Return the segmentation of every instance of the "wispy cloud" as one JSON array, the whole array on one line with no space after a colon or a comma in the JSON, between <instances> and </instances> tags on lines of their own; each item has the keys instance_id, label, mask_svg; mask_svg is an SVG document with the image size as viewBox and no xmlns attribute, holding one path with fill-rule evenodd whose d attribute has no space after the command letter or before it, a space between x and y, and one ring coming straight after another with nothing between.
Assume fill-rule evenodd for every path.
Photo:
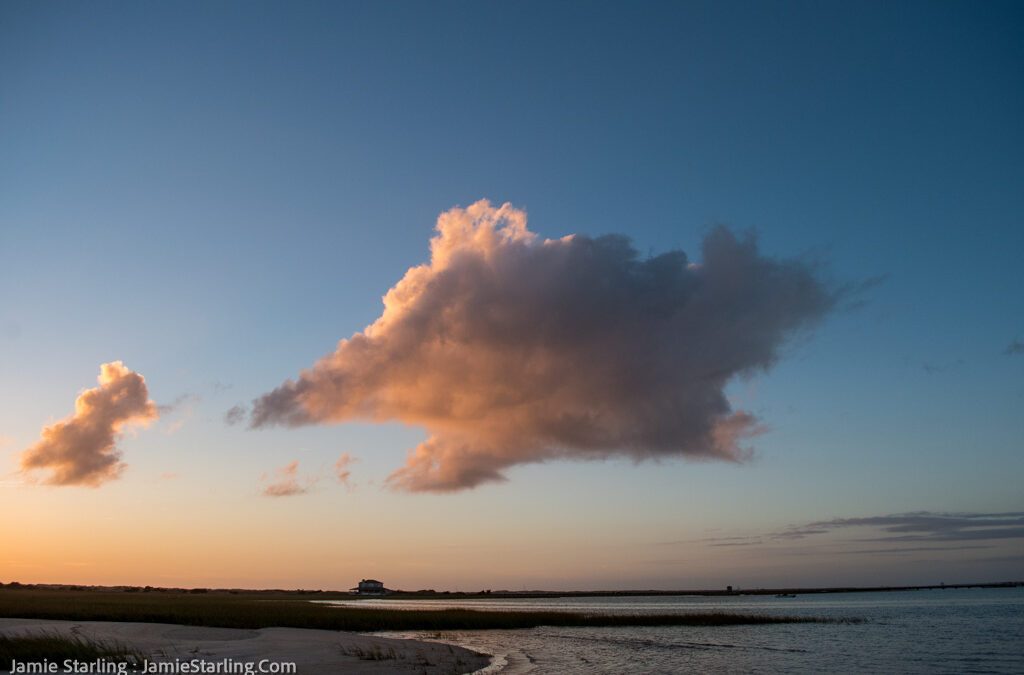
<instances>
[{"instance_id":1,"label":"wispy cloud","mask_svg":"<svg viewBox=\"0 0 1024 675\"><path fill-rule=\"evenodd\" d=\"M1024 354L1024 343L1023 343L1016 339L1015 339L1004 349L1003 354L1008 356L1019 355Z\"/></svg>"},{"instance_id":2,"label":"wispy cloud","mask_svg":"<svg viewBox=\"0 0 1024 675\"><path fill-rule=\"evenodd\" d=\"M812 536L856 528L875 530L878 534L856 539L862 542L949 542L1024 538L1024 512L985 513L946 513L916 512L911 513L859 518L844 518L814 522L784 530L772 536L779 539L800 539Z\"/></svg>"},{"instance_id":3,"label":"wispy cloud","mask_svg":"<svg viewBox=\"0 0 1024 675\"><path fill-rule=\"evenodd\" d=\"M263 494L272 497L292 496L305 493L307 488L299 485L297 475L299 461L295 460L286 466L275 469L272 475L264 473L260 480L266 484L263 489Z\"/></svg>"},{"instance_id":4,"label":"wispy cloud","mask_svg":"<svg viewBox=\"0 0 1024 675\"><path fill-rule=\"evenodd\" d=\"M873 549L857 549L849 551L844 551L844 553L860 554L902 554L913 552L951 551L974 550L982 550L991 548L991 545L957 545L955 546L929 546L907 547L897 547Z\"/></svg>"},{"instance_id":5,"label":"wispy cloud","mask_svg":"<svg viewBox=\"0 0 1024 675\"><path fill-rule=\"evenodd\" d=\"M957 366L960 366L964 364L964 359L956 359L955 361L937 364L933 363L924 363L921 368L929 375L941 374Z\"/></svg>"},{"instance_id":6,"label":"wispy cloud","mask_svg":"<svg viewBox=\"0 0 1024 675\"><path fill-rule=\"evenodd\" d=\"M345 451L338 459L334 466L335 474L339 481L347 487L354 487L350 483L351 471L348 467L359 459L351 456L349 452Z\"/></svg>"},{"instance_id":7,"label":"wispy cloud","mask_svg":"<svg viewBox=\"0 0 1024 675\"><path fill-rule=\"evenodd\" d=\"M865 296L870 291L888 282L890 278L890 274L877 275L856 283L852 283L845 286L843 295L845 300L841 309L848 312L862 309L869 304Z\"/></svg>"},{"instance_id":8,"label":"wispy cloud","mask_svg":"<svg viewBox=\"0 0 1024 675\"><path fill-rule=\"evenodd\" d=\"M761 256L753 235L738 236L719 226L704 238L701 261L693 264L681 250L642 260L624 236L572 236L542 241L526 227L526 213L507 204L497 209L482 201L440 215L429 263L412 268L384 297L384 314L362 332L340 341L335 351L254 403L251 426L396 420L426 427L431 434L387 480L390 487L413 491L451 491L505 479L504 470L514 465L560 458L597 459L624 455L637 460L670 456L742 462L749 454L741 442L764 429L750 413L732 408L723 391L733 376L771 368L789 336L812 325L835 305L838 295L822 285L814 268L802 262ZM229 423L241 418L242 409L232 409L225 418Z\"/></svg>"},{"instance_id":9,"label":"wispy cloud","mask_svg":"<svg viewBox=\"0 0 1024 675\"><path fill-rule=\"evenodd\" d=\"M709 546L718 547L753 546L760 545L763 540L759 537L752 537L750 538L736 538L733 540L717 541L707 542Z\"/></svg>"},{"instance_id":10,"label":"wispy cloud","mask_svg":"<svg viewBox=\"0 0 1024 675\"><path fill-rule=\"evenodd\" d=\"M246 408L237 404L224 413L224 420L227 425L235 425L245 420L247 412Z\"/></svg>"},{"instance_id":11,"label":"wispy cloud","mask_svg":"<svg viewBox=\"0 0 1024 675\"><path fill-rule=\"evenodd\" d=\"M126 425L146 426L159 416L157 406L148 399L148 390L143 376L124 367L120 360L101 365L98 387L90 389L79 395L75 402L75 412L65 420L44 428L41 433L42 439L20 455L21 471L47 470L51 474L42 482L52 485L81 485L96 487L119 476L125 467L115 443Z\"/></svg>"},{"instance_id":12,"label":"wispy cloud","mask_svg":"<svg viewBox=\"0 0 1024 675\"><path fill-rule=\"evenodd\" d=\"M157 406L157 410L160 415L165 415L175 411L184 406L193 406L201 400L200 396L186 393L178 396L172 401L166 404L161 404Z\"/></svg>"},{"instance_id":13,"label":"wispy cloud","mask_svg":"<svg viewBox=\"0 0 1024 675\"><path fill-rule=\"evenodd\" d=\"M659 546L692 548L696 546L718 547L764 547L778 553L805 555L809 548L823 555L877 555L937 552L975 551L998 548L1002 542L1024 541L1024 512L966 513L915 512L880 516L841 518L809 522L774 531L736 535L715 536L652 543Z\"/></svg>"},{"instance_id":14,"label":"wispy cloud","mask_svg":"<svg viewBox=\"0 0 1024 675\"><path fill-rule=\"evenodd\" d=\"M172 435L178 431L184 426L186 419L190 418L201 399L200 395L189 394L185 393L180 395L168 404L157 404L157 410L160 416L166 421L167 417L180 413L184 417L169 423L164 430L165 435Z\"/></svg>"},{"instance_id":15,"label":"wispy cloud","mask_svg":"<svg viewBox=\"0 0 1024 675\"><path fill-rule=\"evenodd\" d=\"M658 542L655 545L668 546L702 544L715 547L744 546L757 545L763 544L763 537L760 535L749 535L745 536L720 536Z\"/></svg>"}]
</instances>

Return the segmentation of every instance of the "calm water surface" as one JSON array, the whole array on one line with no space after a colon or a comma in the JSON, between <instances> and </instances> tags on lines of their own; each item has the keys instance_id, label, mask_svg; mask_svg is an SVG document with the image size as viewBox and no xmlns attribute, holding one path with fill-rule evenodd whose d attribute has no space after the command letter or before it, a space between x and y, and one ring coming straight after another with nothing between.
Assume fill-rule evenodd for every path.
<instances>
[{"instance_id":1,"label":"calm water surface","mask_svg":"<svg viewBox=\"0 0 1024 675\"><path fill-rule=\"evenodd\" d=\"M867 619L859 624L797 624L714 627L612 628L540 628L524 630L392 633L384 635L448 642L494 655L494 664L487 671L513 675L521 673L686 673L1024 673L1024 588L956 589L899 592L801 595L792 599L757 596L704 597L696 596L466 600L361 600L336 604L414 609L463 607L488 611L535 610L603 612L619 614L680 613L719 611Z\"/></svg>"}]
</instances>

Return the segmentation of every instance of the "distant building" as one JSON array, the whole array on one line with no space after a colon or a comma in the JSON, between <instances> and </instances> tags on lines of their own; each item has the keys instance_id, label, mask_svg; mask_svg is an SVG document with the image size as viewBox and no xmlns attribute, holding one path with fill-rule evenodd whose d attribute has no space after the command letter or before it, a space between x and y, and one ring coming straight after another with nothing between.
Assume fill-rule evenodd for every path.
<instances>
[{"instance_id":1,"label":"distant building","mask_svg":"<svg viewBox=\"0 0 1024 675\"><path fill-rule=\"evenodd\" d=\"M349 593L355 595L384 595L392 592L385 588L382 582L371 579L364 579L359 582L357 587L349 589Z\"/></svg>"}]
</instances>

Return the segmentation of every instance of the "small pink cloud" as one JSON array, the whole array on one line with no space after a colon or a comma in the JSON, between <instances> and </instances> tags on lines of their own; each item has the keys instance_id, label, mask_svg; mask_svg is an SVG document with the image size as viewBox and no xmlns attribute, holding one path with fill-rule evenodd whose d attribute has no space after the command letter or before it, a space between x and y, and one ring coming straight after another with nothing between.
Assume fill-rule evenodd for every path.
<instances>
[{"instance_id":1,"label":"small pink cloud","mask_svg":"<svg viewBox=\"0 0 1024 675\"><path fill-rule=\"evenodd\" d=\"M127 465L121 462L121 453L114 445L128 425L147 426L159 416L156 404L148 398L148 391L144 377L124 367L120 360L102 365L98 380L100 386L83 392L76 399L74 413L63 421L44 428L41 433L42 439L20 454L21 471L48 470L51 474L42 482L52 485L80 485L95 487L120 476Z\"/></svg>"},{"instance_id":2,"label":"small pink cloud","mask_svg":"<svg viewBox=\"0 0 1024 675\"><path fill-rule=\"evenodd\" d=\"M262 491L265 496L275 497L292 496L306 493L312 485L319 481L315 477L306 477L304 486L300 485L298 478L298 460L294 460L286 466L275 469L272 475L265 473L260 478L261 482L266 483Z\"/></svg>"},{"instance_id":3,"label":"small pink cloud","mask_svg":"<svg viewBox=\"0 0 1024 675\"><path fill-rule=\"evenodd\" d=\"M348 487L355 487L349 481L352 472L347 468L354 462L358 461L358 458L351 457L349 452L345 451L338 459L334 466L336 475L339 481Z\"/></svg>"}]
</instances>

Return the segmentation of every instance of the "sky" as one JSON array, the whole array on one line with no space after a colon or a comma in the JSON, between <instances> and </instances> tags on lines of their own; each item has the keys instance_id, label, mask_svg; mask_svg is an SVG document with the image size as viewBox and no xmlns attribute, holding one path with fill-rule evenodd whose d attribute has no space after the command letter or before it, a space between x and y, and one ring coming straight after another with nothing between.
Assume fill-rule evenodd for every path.
<instances>
[{"instance_id":1,"label":"sky","mask_svg":"<svg viewBox=\"0 0 1024 675\"><path fill-rule=\"evenodd\" d=\"M0 548L0 582L209 587L345 589L368 577L400 589L675 589L992 582L1024 579L1024 86L1024 7L1014 2L562 2L33 3L0 4Z\"/></svg>"}]
</instances>

